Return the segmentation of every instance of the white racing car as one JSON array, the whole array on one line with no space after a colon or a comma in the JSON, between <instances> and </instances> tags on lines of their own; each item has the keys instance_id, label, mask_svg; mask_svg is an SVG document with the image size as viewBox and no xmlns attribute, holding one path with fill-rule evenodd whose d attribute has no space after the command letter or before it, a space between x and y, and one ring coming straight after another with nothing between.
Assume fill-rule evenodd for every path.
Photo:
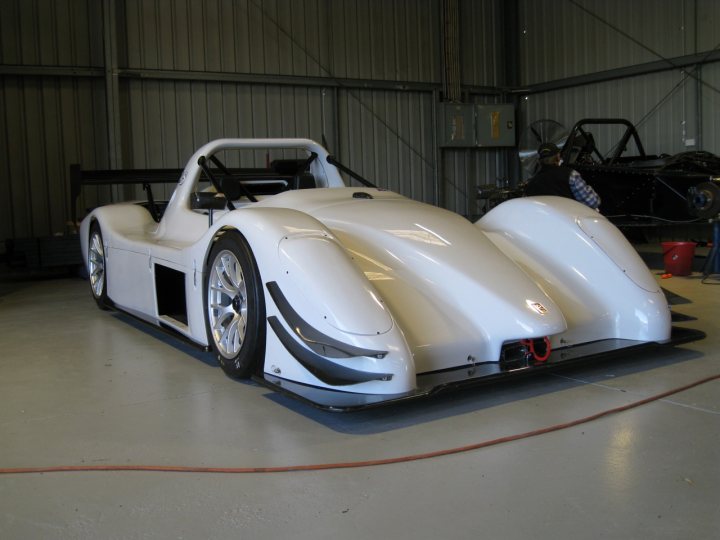
<instances>
[{"instance_id":1,"label":"white racing car","mask_svg":"<svg viewBox=\"0 0 720 540\"><path fill-rule=\"evenodd\" d=\"M120 203L94 209L81 223L81 241L94 297L101 307L115 307L213 352L229 377L253 377L265 384L329 409L354 409L426 395L442 389L545 368L566 362L603 356L643 345L678 343L702 337L701 333L673 327L667 301L654 277L620 232L600 214L572 200L550 197L515 199L499 205L474 224L455 214L375 187L336 161L321 145L306 139L219 139L202 146L189 160L168 203ZM265 167L241 168L243 152L265 163ZM340 170L359 180L364 187L346 187Z\"/></svg>"}]
</instances>

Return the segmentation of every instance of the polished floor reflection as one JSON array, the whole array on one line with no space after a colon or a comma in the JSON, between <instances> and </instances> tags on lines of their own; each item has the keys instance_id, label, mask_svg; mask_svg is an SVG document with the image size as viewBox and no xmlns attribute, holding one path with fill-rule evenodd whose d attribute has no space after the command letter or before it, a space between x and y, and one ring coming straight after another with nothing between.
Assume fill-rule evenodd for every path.
<instances>
[{"instance_id":1,"label":"polished floor reflection","mask_svg":"<svg viewBox=\"0 0 720 540\"><path fill-rule=\"evenodd\" d=\"M693 277L662 280L681 313L698 319L681 323L705 331L708 339L671 350L637 353L620 361L592 365L393 407L348 414L322 412L257 385L229 380L209 357L117 313L98 311L91 297L88 282L77 279L9 282L0 287L0 468L70 465L174 465L208 467L268 467L381 459L463 446L557 424L623 405L720 372L720 289ZM135 472L88 472L0 475L0 529L2 538L429 538L716 538L720 521L720 381L713 381L642 407L554 433L464 453L421 461L355 469L264 474L218 474Z\"/></svg>"}]
</instances>

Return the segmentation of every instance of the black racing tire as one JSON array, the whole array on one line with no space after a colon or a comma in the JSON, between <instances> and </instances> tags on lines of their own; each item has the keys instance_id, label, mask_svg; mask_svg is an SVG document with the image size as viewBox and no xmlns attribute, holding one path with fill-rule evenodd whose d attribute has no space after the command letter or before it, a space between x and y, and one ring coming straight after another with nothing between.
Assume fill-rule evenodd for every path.
<instances>
[{"instance_id":1,"label":"black racing tire","mask_svg":"<svg viewBox=\"0 0 720 540\"><path fill-rule=\"evenodd\" d=\"M93 297L99 308L105 310L109 310L107 291L107 258L105 252L105 247L100 226L97 222L93 222L90 227L88 242L88 258L87 262L88 272L88 276Z\"/></svg>"},{"instance_id":2,"label":"black racing tire","mask_svg":"<svg viewBox=\"0 0 720 540\"><path fill-rule=\"evenodd\" d=\"M206 329L209 343L214 352L223 371L232 378L248 378L261 367L265 349L265 302L258 268L249 245L243 236L235 231L227 231L215 241L210 251L205 270L204 291L204 309Z\"/></svg>"}]
</instances>

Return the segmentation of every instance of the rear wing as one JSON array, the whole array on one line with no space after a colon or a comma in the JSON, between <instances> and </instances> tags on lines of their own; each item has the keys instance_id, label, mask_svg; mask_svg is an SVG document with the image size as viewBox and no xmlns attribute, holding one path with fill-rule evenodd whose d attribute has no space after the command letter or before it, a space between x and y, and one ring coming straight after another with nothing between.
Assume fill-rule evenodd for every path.
<instances>
[{"instance_id":1,"label":"rear wing","mask_svg":"<svg viewBox=\"0 0 720 540\"><path fill-rule=\"evenodd\" d=\"M317 187L314 177L305 171L309 168L309 161L305 159L275 159L264 168L226 168L215 159L214 162L223 174L218 191L222 193L226 188L234 194L233 198L240 198L240 193L235 194L236 188L242 187L241 191L249 193L251 198L255 195L273 195L289 189L303 189ZM147 195L147 207L155 221L159 221L161 210L154 200L151 185L168 183L177 184L184 169L129 169L107 170L83 170L79 164L71 164L70 169L71 197L71 214L74 221L80 220L77 214L77 202L84 186L121 185L142 185ZM206 167L205 171L209 181L214 176ZM205 163L204 156L201 161Z\"/></svg>"},{"instance_id":2,"label":"rear wing","mask_svg":"<svg viewBox=\"0 0 720 540\"><path fill-rule=\"evenodd\" d=\"M154 202L150 185L164 183L177 183L184 169L137 169L103 170L82 170L80 164L70 164L71 214L74 221L80 220L77 214L77 202L84 186L119 185L142 185L148 196L149 207L154 208Z\"/></svg>"}]
</instances>

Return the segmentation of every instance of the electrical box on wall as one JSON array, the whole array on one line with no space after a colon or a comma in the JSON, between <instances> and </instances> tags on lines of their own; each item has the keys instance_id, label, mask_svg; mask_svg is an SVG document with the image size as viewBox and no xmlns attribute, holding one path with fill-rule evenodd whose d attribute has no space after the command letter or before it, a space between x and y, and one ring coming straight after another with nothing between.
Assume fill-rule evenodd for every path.
<instances>
[{"instance_id":1,"label":"electrical box on wall","mask_svg":"<svg viewBox=\"0 0 720 540\"><path fill-rule=\"evenodd\" d=\"M439 146L449 148L469 148L515 146L515 113L513 105L508 104L484 105L444 103L442 107L442 129Z\"/></svg>"},{"instance_id":2,"label":"electrical box on wall","mask_svg":"<svg viewBox=\"0 0 720 540\"><path fill-rule=\"evenodd\" d=\"M440 146L445 147L472 147L476 146L475 128L475 106L472 104L464 104L444 103L442 111L442 129L440 141Z\"/></svg>"},{"instance_id":3,"label":"electrical box on wall","mask_svg":"<svg viewBox=\"0 0 720 540\"><path fill-rule=\"evenodd\" d=\"M476 137L477 145L481 147L492 147L515 146L515 114L513 105L505 104L500 104L496 105L476 105Z\"/></svg>"}]
</instances>

